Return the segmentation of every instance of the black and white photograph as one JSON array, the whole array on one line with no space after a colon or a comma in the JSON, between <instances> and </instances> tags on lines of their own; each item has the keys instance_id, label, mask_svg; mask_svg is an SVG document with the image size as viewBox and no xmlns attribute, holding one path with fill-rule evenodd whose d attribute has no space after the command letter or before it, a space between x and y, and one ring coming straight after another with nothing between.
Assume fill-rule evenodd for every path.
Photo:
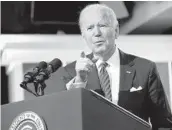
<instances>
[{"instance_id":1,"label":"black and white photograph","mask_svg":"<svg viewBox=\"0 0 172 130\"><path fill-rule=\"evenodd\" d=\"M172 1L1 1L1 32L0 36L1 94L1 129L4 130L172 130Z\"/></svg>"}]
</instances>

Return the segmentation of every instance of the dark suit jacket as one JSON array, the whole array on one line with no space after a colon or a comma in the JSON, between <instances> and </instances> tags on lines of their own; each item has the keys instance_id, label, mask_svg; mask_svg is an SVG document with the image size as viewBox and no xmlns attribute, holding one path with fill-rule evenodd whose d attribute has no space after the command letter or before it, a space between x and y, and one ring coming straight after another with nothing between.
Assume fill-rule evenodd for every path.
<instances>
[{"instance_id":1,"label":"dark suit jacket","mask_svg":"<svg viewBox=\"0 0 172 130\"><path fill-rule=\"evenodd\" d=\"M169 105L168 104L162 84L154 62L138 57L137 57L133 55L127 54L119 50L120 54L120 77L119 98L118 105L126 109L145 120L148 121L148 118L150 118L152 125L153 129L156 130L157 128L164 127L172 128L172 118ZM95 67L88 77L88 81L87 84L86 89L90 89L94 90L103 95L104 95L102 91L101 92L100 84L96 67ZM75 62L71 63L64 67L64 68L66 72L66 76L62 77L67 84L72 78L76 76L75 67ZM133 87L138 88L140 85L143 89L139 91L131 92L130 93L130 89ZM87 56L88 58L92 59L93 55L94 54L91 54ZM132 73L127 73L130 72Z\"/></svg>"}]
</instances>

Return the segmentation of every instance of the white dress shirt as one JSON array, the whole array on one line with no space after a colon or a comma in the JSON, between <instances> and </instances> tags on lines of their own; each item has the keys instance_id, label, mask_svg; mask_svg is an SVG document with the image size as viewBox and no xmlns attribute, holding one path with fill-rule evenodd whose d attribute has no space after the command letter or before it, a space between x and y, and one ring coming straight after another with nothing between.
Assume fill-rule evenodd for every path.
<instances>
[{"instance_id":1,"label":"white dress shirt","mask_svg":"<svg viewBox=\"0 0 172 130\"><path fill-rule=\"evenodd\" d=\"M110 79L111 90L112 98L112 102L116 104L117 104L118 100L119 87L120 77L120 62L119 51L117 47L115 51L115 52L108 61L105 61L108 63L108 67L107 65L106 69L109 75ZM74 79L76 78L74 78L66 84L66 87L68 90L72 88L76 88L83 87L83 89L86 85L86 83L74 83ZM101 67L100 66L103 61L99 60L96 62L96 66L98 71L98 75L99 75Z\"/></svg>"}]
</instances>

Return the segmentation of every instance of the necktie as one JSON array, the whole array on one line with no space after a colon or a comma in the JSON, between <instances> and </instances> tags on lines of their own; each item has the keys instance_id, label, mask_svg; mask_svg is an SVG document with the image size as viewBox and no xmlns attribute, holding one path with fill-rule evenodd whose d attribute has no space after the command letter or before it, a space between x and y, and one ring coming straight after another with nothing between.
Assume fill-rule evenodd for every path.
<instances>
[{"instance_id":1,"label":"necktie","mask_svg":"<svg viewBox=\"0 0 172 130\"><path fill-rule=\"evenodd\" d=\"M99 66L101 67L99 76L100 80L101 87L105 95L105 98L110 99L108 100L112 101L112 98L110 84L110 80L109 75L106 69L106 67L109 65L105 62L104 62Z\"/></svg>"}]
</instances>

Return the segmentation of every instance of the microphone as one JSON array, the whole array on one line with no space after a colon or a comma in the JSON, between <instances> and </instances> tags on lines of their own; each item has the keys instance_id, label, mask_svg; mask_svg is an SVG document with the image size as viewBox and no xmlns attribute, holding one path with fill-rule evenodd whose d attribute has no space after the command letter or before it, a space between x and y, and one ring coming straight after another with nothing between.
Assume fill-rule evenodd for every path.
<instances>
[{"instance_id":1,"label":"microphone","mask_svg":"<svg viewBox=\"0 0 172 130\"><path fill-rule=\"evenodd\" d=\"M34 83L36 84L44 82L46 80L50 77L51 73L55 72L56 70L62 66L62 64L61 60L60 60L57 58L54 59L49 63L47 68L46 69L42 69L39 73L35 78Z\"/></svg>"},{"instance_id":2,"label":"microphone","mask_svg":"<svg viewBox=\"0 0 172 130\"><path fill-rule=\"evenodd\" d=\"M39 72L43 69L47 68L47 63L43 61L41 61L35 68L34 67L32 72L27 72L24 76L24 81L21 83L26 84L32 82L33 82L34 79L36 75L38 75Z\"/></svg>"}]
</instances>

